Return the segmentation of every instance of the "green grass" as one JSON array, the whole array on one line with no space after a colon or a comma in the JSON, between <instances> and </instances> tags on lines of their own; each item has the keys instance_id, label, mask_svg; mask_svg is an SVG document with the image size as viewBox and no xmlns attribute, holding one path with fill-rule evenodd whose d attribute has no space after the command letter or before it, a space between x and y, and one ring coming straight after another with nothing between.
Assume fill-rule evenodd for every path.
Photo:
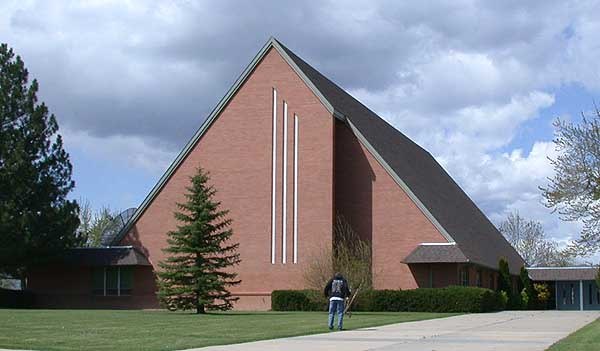
<instances>
[{"instance_id":1,"label":"green grass","mask_svg":"<svg viewBox=\"0 0 600 351\"><path fill-rule=\"evenodd\" d=\"M52 350L174 350L213 345L226 344L327 332L326 324L327 314L318 312L238 312L197 315L191 313L158 311L67 310L0 310L0 348ZM353 313L352 318L346 318L343 325L347 329L353 329L395 323L445 317L454 314L434 313L364 313Z\"/></svg>"},{"instance_id":2,"label":"green grass","mask_svg":"<svg viewBox=\"0 0 600 351\"><path fill-rule=\"evenodd\" d=\"M550 347L547 351L596 351L600 349L600 318L572 334Z\"/></svg>"}]
</instances>

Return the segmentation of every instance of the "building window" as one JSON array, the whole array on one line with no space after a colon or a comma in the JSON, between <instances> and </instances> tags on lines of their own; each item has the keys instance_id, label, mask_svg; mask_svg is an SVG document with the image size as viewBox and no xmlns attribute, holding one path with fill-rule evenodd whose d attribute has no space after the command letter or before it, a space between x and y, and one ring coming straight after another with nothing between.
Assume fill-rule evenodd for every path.
<instances>
[{"instance_id":1,"label":"building window","mask_svg":"<svg viewBox=\"0 0 600 351\"><path fill-rule=\"evenodd\" d=\"M481 270L477 270L476 273L476 286L478 287L482 287L482 272Z\"/></svg>"},{"instance_id":2,"label":"building window","mask_svg":"<svg viewBox=\"0 0 600 351\"><path fill-rule=\"evenodd\" d=\"M434 286L434 278L433 273L434 275L433 269L431 265L429 265L429 288L433 288Z\"/></svg>"},{"instance_id":3,"label":"building window","mask_svg":"<svg viewBox=\"0 0 600 351\"><path fill-rule=\"evenodd\" d=\"M490 273L489 278L489 288L493 290L495 290L495 278L494 273Z\"/></svg>"},{"instance_id":4,"label":"building window","mask_svg":"<svg viewBox=\"0 0 600 351\"><path fill-rule=\"evenodd\" d=\"M459 277L460 283L462 286L469 286L469 271L468 267L463 267L465 268L460 269Z\"/></svg>"},{"instance_id":5,"label":"building window","mask_svg":"<svg viewBox=\"0 0 600 351\"><path fill-rule=\"evenodd\" d=\"M593 304L592 286L592 283L590 283L589 286L589 303L590 305Z\"/></svg>"},{"instance_id":6,"label":"building window","mask_svg":"<svg viewBox=\"0 0 600 351\"><path fill-rule=\"evenodd\" d=\"M94 295L105 296L122 296L131 295L133 282L133 272L132 267L98 267L93 269L92 276L92 292Z\"/></svg>"}]
</instances>

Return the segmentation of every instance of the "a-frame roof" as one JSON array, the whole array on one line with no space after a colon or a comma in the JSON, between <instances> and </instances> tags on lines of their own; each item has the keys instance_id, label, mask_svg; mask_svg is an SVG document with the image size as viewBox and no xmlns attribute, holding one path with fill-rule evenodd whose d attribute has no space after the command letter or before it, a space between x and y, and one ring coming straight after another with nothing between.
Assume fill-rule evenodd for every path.
<instances>
[{"instance_id":1,"label":"a-frame roof","mask_svg":"<svg viewBox=\"0 0 600 351\"><path fill-rule=\"evenodd\" d=\"M516 274L524 262L521 257L487 218L430 154L382 119L275 39L271 38L263 47L178 156L149 194L120 234L115 238L114 245L118 244L123 237L132 227L199 140L203 134L267 52L272 48L278 51L287 62L320 100L329 112L335 117L345 121L359 139L430 220L446 238L449 242L453 242L470 262L491 268L497 268L499 259L504 258L508 260L512 272Z\"/></svg>"}]
</instances>

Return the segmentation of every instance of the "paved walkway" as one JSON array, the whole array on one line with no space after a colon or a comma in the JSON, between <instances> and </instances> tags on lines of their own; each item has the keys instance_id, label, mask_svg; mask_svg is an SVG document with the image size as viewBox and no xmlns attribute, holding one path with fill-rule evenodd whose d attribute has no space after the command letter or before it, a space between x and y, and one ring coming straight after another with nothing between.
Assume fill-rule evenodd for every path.
<instances>
[{"instance_id":1,"label":"paved walkway","mask_svg":"<svg viewBox=\"0 0 600 351\"><path fill-rule=\"evenodd\" d=\"M360 351L364 350L389 351L397 350L406 351L487 351L495 350L526 351L546 350L552 344L600 317L600 312L558 311L508 311L497 313L461 315L447 318L397 324L351 331L334 332L307 336L270 340L240 344L194 349L205 351L269 351L273 350L300 351L342 350L347 351Z\"/></svg>"}]
</instances>

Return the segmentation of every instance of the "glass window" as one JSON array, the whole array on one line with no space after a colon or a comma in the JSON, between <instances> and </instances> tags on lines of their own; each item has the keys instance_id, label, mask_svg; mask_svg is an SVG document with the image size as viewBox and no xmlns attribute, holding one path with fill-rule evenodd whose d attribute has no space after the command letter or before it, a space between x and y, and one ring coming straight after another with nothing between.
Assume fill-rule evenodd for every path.
<instances>
[{"instance_id":1,"label":"glass window","mask_svg":"<svg viewBox=\"0 0 600 351\"><path fill-rule=\"evenodd\" d=\"M133 283L133 267L100 267L98 268L94 268L92 272L92 292L94 295L109 296L114 296L131 295Z\"/></svg>"},{"instance_id":2,"label":"glass window","mask_svg":"<svg viewBox=\"0 0 600 351\"><path fill-rule=\"evenodd\" d=\"M131 295L133 282L133 271L132 267L121 267L119 268L120 276L120 295Z\"/></svg>"},{"instance_id":3,"label":"glass window","mask_svg":"<svg viewBox=\"0 0 600 351\"><path fill-rule=\"evenodd\" d=\"M105 294L104 289L104 267L97 267L93 269L92 274L92 293L95 295L103 295Z\"/></svg>"},{"instance_id":4,"label":"glass window","mask_svg":"<svg viewBox=\"0 0 600 351\"><path fill-rule=\"evenodd\" d=\"M460 284L464 286L468 286L469 284L469 275L468 268L465 267L460 270Z\"/></svg>"},{"instance_id":5,"label":"glass window","mask_svg":"<svg viewBox=\"0 0 600 351\"><path fill-rule=\"evenodd\" d=\"M481 287L482 287L482 282L481 275L482 277L482 272L481 270L477 270L476 273L476 286Z\"/></svg>"},{"instance_id":6,"label":"glass window","mask_svg":"<svg viewBox=\"0 0 600 351\"><path fill-rule=\"evenodd\" d=\"M592 289L592 285L590 282L588 291L589 293L589 303L590 305L593 304Z\"/></svg>"},{"instance_id":7,"label":"glass window","mask_svg":"<svg viewBox=\"0 0 600 351\"><path fill-rule=\"evenodd\" d=\"M106 295L111 296L119 295L118 294L118 288L119 282L118 271L119 267L107 267L106 270Z\"/></svg>"},{"instance_id":8,"label":"glass window","mask_svg":"<svg viewBox=\"0 0 600 351\"><path fill-rule=\"evenodd\" d=\"M572 284L570 284L570 292L571 292L570 296L570 300L569 304L574 304L575 298L575 294L574 285Z\"/></svg>"}]
</instances>

